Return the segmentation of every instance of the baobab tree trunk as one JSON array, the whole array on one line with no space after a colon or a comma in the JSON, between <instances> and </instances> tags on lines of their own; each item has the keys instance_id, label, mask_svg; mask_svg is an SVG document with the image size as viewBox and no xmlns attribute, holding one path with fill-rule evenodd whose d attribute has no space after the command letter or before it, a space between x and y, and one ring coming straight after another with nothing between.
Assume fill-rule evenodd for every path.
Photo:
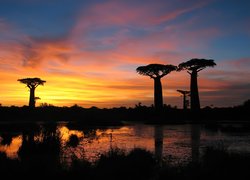
<instances>
[{"instance_id":1,"label":"baobab tree trunk","mask_svg":"<svg viewBox=\"0 0 250 180\"><path fill-rule=\"evenodd\" d=\"M30 93L29 106L30 107L32 108L35 107L35 88L30 88Z\"/></svg>"},{"instance_id":2,"label":"baobab tree trunk","mask_svg":"<svg viewBox=\"0 0 250 180\"><path fill-rule=\"evenodd\" d=\"M163 100L162 91L161 78L157 77L155 78L154 79L154 102L156 111L161 111L163 107Z\"/></svg>"},{"instance_id":3,"label":"baobab tree trunk","mask_svg":"<svg viewBox=\"0 0 250 180\"><path fill-rule=\"evenodd\" d=\"M193 70L191 74L191 81L190 90L191 94L190 92L191 98L191 109L194 110L199 110L200 108L199 94L198 90L197 75L197 71Z\"/></svg>"}]
</instances>

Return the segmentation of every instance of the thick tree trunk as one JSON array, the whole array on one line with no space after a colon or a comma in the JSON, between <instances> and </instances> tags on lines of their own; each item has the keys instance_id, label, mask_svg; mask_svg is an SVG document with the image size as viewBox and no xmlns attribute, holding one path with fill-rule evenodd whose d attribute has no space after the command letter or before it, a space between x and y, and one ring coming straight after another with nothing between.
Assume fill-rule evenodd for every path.
<instances>
[{"instance_id":1,"label":"thick tree trunk","mask_svg":"<svg viewBox=\"0 0 250 180\"><path fill-rule=\"evenodd\" d=\"M30 107L32 108L35 107L35 88L30 88L30 93L29 106Z\"/></svg>"},{"instance_id":2,"label":"thick tree trunk","mask_svg":"<svg viewBox=\"0 0 250 180\"><path fill-rule=\"evenodd\" d=\"M191 74L191 82L190 86L191 96L191 109L194 110L199 110L200 108L199 94L198 90L197 75L197 71L193 70Z\"/></svg>"},{"instance_id":3,"label":"thick tree trunk","mask_svg":"<svg viewBox=\"0 0 250 180\"><path fill-rule=\"evenodd\" d=\"M157 78L159 77L155 78L154 79L154 102L156 111L161 111L163 107L163 100L162 91L161 78Z\"/></svg>"}]
</instances>

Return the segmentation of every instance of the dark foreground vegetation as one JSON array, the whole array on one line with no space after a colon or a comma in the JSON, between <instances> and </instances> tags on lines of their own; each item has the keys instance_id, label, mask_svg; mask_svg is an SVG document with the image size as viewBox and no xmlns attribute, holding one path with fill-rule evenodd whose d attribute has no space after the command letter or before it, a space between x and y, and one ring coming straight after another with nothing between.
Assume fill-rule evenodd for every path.
<instances>
[{"instance_id":1,"label":"dark foreground vegetation","mask_svg":"<svg viewBox=\"0 0 250 180\"><path fill-rule=\"evenodd\" d=\"M65 121L78 122L83 124L98 125L119 125L125 121L132 122L139 121L149 123L188 123L192 122L207 123L235 122L250 122L249 118L250 114L250 99L242 105L233 107L223 108L216 108L206 107L198 111L192 111L189 109L185 110L165 105L161 112L156 112L153 106L150 107L141 105L140 103L133 108L128 108L124 107L107 109L106 108L102 109L96 108L98 107L85 108L75 105L71 107L57 107L50 105L45 105L35 108L31 108L27 106L21 107L11 106L13 107L0 107L0 115L1 119L0 122L27 122L46 121L50 122Z\"/></svg>"},{"instance_id":2,"label":"dark foreground vegetation","mask_svg":"<svg viewBox=\"0 0 250 180\"><path fill-rule=\"evenodd\" d=\"M114 149L100 156L99 160L93 163L91 163L83 159L73 158L71 165L66 167L55 158L51 158L48 152L41 153L37 156L36 152L31 153L31 157L26 157L26 159L16 159L14 160L8 159L4 153L0 153L0 172L2 177L8 178L19 177L17 178L27 177L36 179L43 178L68 178L97 179L159 179L157 180L166 179L227 179L250 179L250 173L249 169L250 161L250 154L240 154L230 153L222 148L211 148L207 147L204 151L203 155L199 161L180 164L172 164L165 160L159 162L152 153L142 149L135 149L128 153L126 153L119 149Z\"/></svg>"}]
</instances>

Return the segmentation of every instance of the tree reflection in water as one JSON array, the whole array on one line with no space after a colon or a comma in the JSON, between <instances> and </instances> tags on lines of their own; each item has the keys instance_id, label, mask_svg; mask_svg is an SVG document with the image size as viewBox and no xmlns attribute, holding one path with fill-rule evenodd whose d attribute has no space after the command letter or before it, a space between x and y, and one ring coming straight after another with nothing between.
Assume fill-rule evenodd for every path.
<instances>
[{"instance_id":1,"label":"tree reflection in water","mask_svg":"<svg viewBox=\"0 0 250 180\"><path fill-rule=\"evenodd\" d=\"M200 130L201 128L199 124L195 124L191 125L191 149L192 153L191 156L192 162L196 163L199 162L200 150L200 142L201 130Z\"/></svg>"},{"instance_id":2,"label":"tree reflection in water","mask_svg":"<svg viewBox=\"0 0 250 180\"><path fill-rule=\"evenodd\" d=\"M60 164L60 159L61 145L59 133L58 133L56 124L51 124L47 125L46 124L42 125L37 125L29 126L29 128L25 128L22 132L22 140L23 138L22 144L18 151L18 155L23 165L25 171L26 168L27 169L35 171L43 171L56 172L58 168L59 170Z\"/></svg>"},{"instance_id":3,"label":"tree reflection in water","mask_svg":"<svg viewBox=\"0 0 250 180\"><path fill-rule=\"evenodd\" d=\"M160 166L162 162L163 148L163 126L159 125L156 125L154 128L154 134L155 150L155 155L157 162L158 160L158 162Z\"/></svg>"}]
</instances>

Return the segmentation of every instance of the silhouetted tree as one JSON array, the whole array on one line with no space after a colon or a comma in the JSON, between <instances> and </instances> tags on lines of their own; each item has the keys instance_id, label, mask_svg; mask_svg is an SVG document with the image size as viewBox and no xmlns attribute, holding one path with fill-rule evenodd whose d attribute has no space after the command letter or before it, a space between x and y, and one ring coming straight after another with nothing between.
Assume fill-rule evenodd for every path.
<instances>
[{"instance_id":1,"label":"silhouetted tree","mask_svg":"<svg viewBox=\"0 0 250 180\"><path fill-rule=\"evenodd\" d=\"M194 110L198 110L200 109L200 105L198 87L197 78L198 72L199 72L207 67L213 67L217 64L213 62L215 61L211 59L196 59L196 58L180 64L179 63L178 70L187 70L187 71L191 76L190 90L191 102L191 109Z\"/></svg>"},{"instance_id":2,"label":"silhouetted tree","mask_svg":"<svg viewBox=\"0 0 250 180\"><path fill-rule=\"evenodd\" d=\"M155 107L157 111L161 110L163 107L162 87L161 82L161 78L168 74L172 71L174 71L178 68L176 66L172 65L153 64L150 64L146 66L141 66L136 69L137 72L142 75L148 76L153 79L154 79L154 101Z\"/></svg>"},{"instance_id":3,"label":"silhouetted tree","mask_svg":"<svg viewBox=\"0 0 250 180\"><path fill-rule=\"evenodd\" d=\"M18 81L22 83L27 85L27 86L30 90L29 106L30 107L35 107L35 91L36 87L40 85L45 85L43 84L47 81L42 80L39 78L26 78L22 79L18 79Z\"/></svg>"},{"instance_id":4,"label":"silhouetted tree","mask_svg":"<svg viewBox=\"0 0 250 180\"><path fill-rule=\"evenodd\" d=\"M250 99L246 100L243 104L243 107L250 107Z\"/></svg>"},{"instance_id":5,"label":"silhouetted tree","mask_svg":"<svg viewBox=\"0 0 250 180\"><path fill-rule=\"evenodd\" d=\"M177 91L183 95L183 109L187 109L188 104L188 100L186 100L186 96L190 94L190 91L178 90Z\"/></svg>"}]
</instances>

